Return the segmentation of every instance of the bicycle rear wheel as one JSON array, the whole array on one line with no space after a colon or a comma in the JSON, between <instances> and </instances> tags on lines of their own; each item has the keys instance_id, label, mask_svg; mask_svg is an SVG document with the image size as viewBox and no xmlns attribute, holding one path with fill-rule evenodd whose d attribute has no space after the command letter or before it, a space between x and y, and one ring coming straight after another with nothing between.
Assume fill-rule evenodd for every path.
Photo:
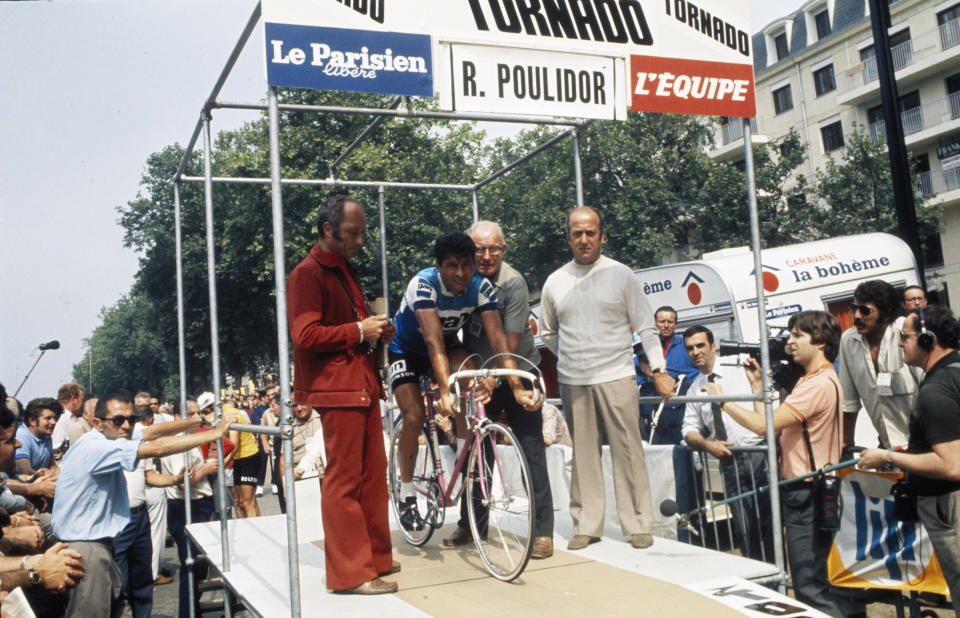
<instances>
[{"instance_id":1,"label":"bicycle rear wheel","mask_svg":"<svg viewBox=\"0 0 960 618\"><path fill-rule=\"evenodd\" d=\"M427 542L438 525L438 513L440 513L441 494L434 467L433 449L428 438L425 448L419 448L413 472L413 484L417 499L417 507L424 524L423 530L407 530L400 523L400 515L404 500L401 494L401 477L399 461L399 435L403 420L398 420L394 427L388 459L388 479L390 494L391 510L403 537L410 545L421 546Z\"/></svg>"},{"instance_id":2,"label":"bicycle rear wheel","mask_svg":"<svg viewBox=\"0 0 960 618\"><path fill-rule=\"evenodd\" d=\"M480 444L482 470L478 470L478 460L475 443L469 456L466 492L460 499L469 501L468 517L471 530L482 560L492 575L503 581L511 581L523 572L532 551L534 507L530 476L524 455L514 434L505 426L494 423L482 428Z\"/></svg>"}]
</instances>

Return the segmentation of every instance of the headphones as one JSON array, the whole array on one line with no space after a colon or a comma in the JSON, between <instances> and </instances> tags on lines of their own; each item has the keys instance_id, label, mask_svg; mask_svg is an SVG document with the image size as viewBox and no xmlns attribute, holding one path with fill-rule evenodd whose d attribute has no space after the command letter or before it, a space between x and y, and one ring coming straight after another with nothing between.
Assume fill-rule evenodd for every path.
<instances>
[{"instance_id":1,"label":"headphones","mask_svg":"<svg viewBox=\"0 0 960 618\"><path fill-rule=\"evenodd\" d=\"M918 306L916 310L919 318L920 327L920 331L917 335L917 345L922 349L929 351L933 350L937 343L937 337L935 333L927 330L925 322L923 308Z\"/></svg>"}]
</instances>

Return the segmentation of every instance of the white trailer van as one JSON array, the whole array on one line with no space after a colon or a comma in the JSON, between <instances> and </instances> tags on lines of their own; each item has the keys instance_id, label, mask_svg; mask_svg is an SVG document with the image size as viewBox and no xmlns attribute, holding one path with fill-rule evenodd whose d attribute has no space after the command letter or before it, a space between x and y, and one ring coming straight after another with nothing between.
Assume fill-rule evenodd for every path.
<instances>
[{"instance_id":1,"label":"white trailer van","mask_svg":"<svg viewBox=\"0 0 960 618\"><path fill-rule=\"evenodd\" d=\"M849 307L856 286L866 280L883 279L899 289L919 283L914 257L907 244L897 237L882 232L835 238L767 249L761 252L762 275L765 294L765 309L770 335L784 334L789 316L807 309L825 310L836 315L844 329L853 325ZM755 344L767 338L758 332L756 289L753 255L749 247L738 247L705 254L699 260L635 270L652 309L667 305L676 309L678 316L678 332L693 324L701 324L710 328L718 339L732 339ZM553 357L536 338L544 359L545 376L554 373ZM539 316L539 303L531 307L531 324L536 335Z\"/></svg>"}]
</instances>

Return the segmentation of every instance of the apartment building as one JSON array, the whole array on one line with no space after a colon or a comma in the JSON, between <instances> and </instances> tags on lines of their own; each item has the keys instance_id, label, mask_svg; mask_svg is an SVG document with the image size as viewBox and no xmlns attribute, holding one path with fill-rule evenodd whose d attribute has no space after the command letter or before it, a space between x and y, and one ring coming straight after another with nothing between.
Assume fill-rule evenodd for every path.
<instances>
[{"instance_id":1,"label":"apartment building","mask_svg":"<svg viewBox=\"0 0 960 618\"><path fill-rule=\"evenodd\" d=\"M750 122L754 144L776 141L794 127L805 141L809 155L803 173L813 178L815 169L823 169L826 158L838 153L855 127L885 143L886 135L868 0L812 0L795 12L773 21L753 36L758 116ZM928 288L939 291L940 300L960 306L960 0L900 0L891 3L890 44L898 87L900 110L907 149L920 163L920 190L943 204L942 263L926 265ZM739 119L724 119L716 137L716 144L710 155L717 160L738 163L744 158L742 123Z\"/></svg>"}]
</instances>

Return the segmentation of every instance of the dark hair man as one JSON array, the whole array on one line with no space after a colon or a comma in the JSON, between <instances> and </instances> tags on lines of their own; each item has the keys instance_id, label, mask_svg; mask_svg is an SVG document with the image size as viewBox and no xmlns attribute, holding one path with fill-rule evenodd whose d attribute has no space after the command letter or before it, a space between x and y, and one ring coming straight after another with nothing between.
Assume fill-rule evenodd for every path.
<instances>
[{"instance_id":1,"label":"dark hair man","mask_svg":"<svg viewBox=\"0 0 960 618\"><path fill-rule=\"evenodd\" d=\"M139 460L178 453L220 438L226 433L229 424L235 420L232 414L224 413L220 424L214 430L200 434L168 435L201 425L201 419L175 421L140 429L134 429L135 418L130 393L118 388L99 400L95 409L94 430L67 451L61 463L61 470L57 485L52 517L54 533L82 555L86 571L83 579L68 594L66 616L117 615L122 609L123 576L113 557L112 541L126 527L132 516L128 501L127 484L123 472L136 470Z\"/></svg>"},{"instance_id":2,"label":"dark hair man","mask_svg":"<svg viewBox=\"0 0 960 618\"><path fill-rule=\"evenodd\" d=\"M493 285L509 351L526 359L532 368L540 365L540 356L536 349L529 322L529 291L523 276L502 259L507 246L499 225L491 221L477 221L466 231L475 244L475 264L477 273ZM542 408L527 411L514 398L506 381L495 387L496 380L490 377L484 386L483 401L487 398L486 392L490 392L489 400L485 401L487 416L496 418L505 411L511 428L517 437L529 467L535 503L533 531L534 541L531 557L537 559L549 558L553 553L553 500L550 488L543 435ZM470 354L479 354L480 363L487 361L493 354L489 338L483 328L482 314L474 314L464 329L464 342ZM455 546L473 541L467 519L467 500L461 500L461 517L453 536L444 540L444 545ZM486 521L485 514L479 520Z\"/></svg>"},{"instance_id":3,"label":"dark hair man","mask_svg":"<svg viewBox=\"0 0 960 618\"><path fill-rule=\"evenodd\" d=\"M774 431L779 432L782 452L780 476L784 479L797 477L840 460L840 428L839 409L841 393L838 379L831 363L837 356L841 333L839 323L832 314L810 310L791 315L788 324L790 335L786 346L793 360L804 368L805 373L782 404L773 411ZM784 486L781 491L783 522L785 528L790 571L797 599L831 616L849 615L846 601L832 592L827 576L827 560L835 533L819 529L811 481ZM736 403L724 402L721 409L740 425L762 436L766 435L766 418L763 402L757 401L750 410ZM762 391L761 368L754 359L748 358L745 364L746 372L753 394ZM716 395L724 393L719 384L707 383L704 388L710 394ZM803 435L805 427L810 433L809 447Z\"/></svg>"},{"instance_id":4,"label":"dark hair man","mask_svg":"<svg viewBox=\"0 0 960 618\"><path fill-rule=\"evenodd\" d=\"M610 443L617 511L623 534L630 536L633 548L652 546L653 511L637 413L638 397L632 358L632 330L637 330L652 367L656 389L663 397L673 395L674 379L665 372L665 363L650 308L638 280L628 267L601 254L605 233L600 213L592 207L577 207L567 214L567 235L574 259L549 275L541 294L541 339L557 357L560 391L573 439L573 467L570 491L570 511L574 524L574 534L566 548L575 551L600 540L603 533L604 507L604 485L600 457L599 422L605 426Z\"/></svg>"},{"instance_id":5,"label":"dark hair man","mask_svg":"<svg viewBox=\"0 0 960 618\"><path fill-rule=\"evenodd\" d=\"M860 466L871 468L893 465L909 473L910 485L917 495L920 520L930 536L935 552L948 586L956 614L960 616L960 554L956 540L960 534L960 355L957 351L960 325L948 309L936 305L911 311L904 324L900 343L906 364L924 369L926 375L920 387L909 429L909 444L906 452L867 448L861 455Z\"/></svg>"},{"instance_id":6,"label":"dark hair man","mask_svg":"<svg viewBox=\"0 0 960 618\"><path fill-rule=\"evenodd\" d=\"M326 585L331 590L367 594L393 593L398 586L379 577L399 570L400 564L393 562L388 516L388 492L386 480L386 463L379 403L382 394L373 347L390 343L395 329L385 315L374 315L367 307L357 271L351 263L364 244L366 221L362 206L354 198L336 194L318 209L318 241L287 279L287 304L290 333L294 346L294 403L310 405L320 411L324 441L329 458L323 486L322 517L325 537Z\"/></svg>"},{"instance_id":7,"label":"dark hair man","mask_svg":"<svg viewBox=\"0 0 960 618\"><path fill-rule=\"evenodd\" d=\"M5 593L19 587L23 589L34 612L39 615L56 615L62 612L61 593L76 583L83 575L83 564L80 554L70 548L64 543L55 543L43 553L24 556L7 554L7 547L2 548L5 555L0 555L0 589ZM14 453L18 445L15 435L17 419L4 403L0 400L0 469L9 469L13 463ZM22 513L14 518L26 517Z\"/></svg>"},{"instance_id":8,"label":"dark hair man","mask_svg":"<svg viewBox=\"0 0 960 618\"><path fill-rule=\"evenodd\" d=\"M84 398L84 390L82 386L73 382L62 385L58 390L57 399L64 412L59 418L51 436L53 449L58 449L67 435L69 428L81 417Z\"/></svg>"},{"instance_id":9,"label":"dark hair man","mask_svg":"<svg viewBox=\"0 0 960 618\"><path fill-rule=\"evenodd\" d=\"M672 306L661 306L654 311L655 322L666 363L666 372L677 381L676 391L681 395L686 394L692 380L698 375L699 371L691 362L685 349L683 336L675 333L677 322L677 312ZM682 426L685 410L684 404L663 404L657 418L656 427L652 423L657 404L646 404L640 407L642 418L651 425L650 443L655 444L679 444L683 438ZM650 377L641 373L636 381L642 390L650 381Z\"/></svg>"},{"instance_id":10,"label":"dark hair man","mask_svg":"<svg viewBox=\"0 0 960 618\"><path fill-rule=\"evenodd\" d=\"M918 308L926 308L928 301L924 290L921 286L912 285L906 287L903 291L901 305L905 313Z\"/></svg>"},{"instance_id":11,"label":"dark hair man","mask_svg":"<svg viewBox=\"0 0 960 618\"><path fill-rule=\"evenodd\" d=\"M885 448L904 445L907 441L910 411L913 407L922 371L912 369L903 362L899 334L904 320L900 316L900 296L892 285L882 280L871 280L859 284L855 290L851 309L854 319L854 326L846 330L841 338L838 373L843 393L843 438L845 447L854 445L857 416L862 404L878 434L879 444Z\"/></svg>"},{"instance_id":12,"label":"dark hair man","mask_svg":"<svg viewBox=\"0 0 960 618\"><path fill-rule=\"evenodd\" d=\"M744 452L732 453L729 447L754 447L766 444L764 438L746 429L728 417L724 418L718 404L702 403L686 403L682 431L686 442L692 449L708 452L720 460L720 468L726 496L730 497L767 484L767 454L763 452ZM729 393L749 393L751 388L742 371L735 365L724 365L719 362L718 351L712 331L702 325L694 325L684 331L683 340L689 359L698 370L698 374L689 385L688 394L699 394L705 391L707 383L717 383ZM747 556L759 560L773 561L773 541L769 497L766 493L758 503L755 498L746 498L732 505L732 514L742 553Z\"/></svg>"},{"instance_id":13,"label":"dark hair man","mask_svg":"<svg viewBox=\"0 0 960 618\"><path fill-rule=\"evenodd\" d=\"M469 356L455 336L474 314L479 314L481 323L495 355L510 351L497 306L497 296L492 284L474 271L475 245L470 237L460 231L442 235L434 244L435 266L420 271L410 282L394 319L396 336L388 347L390 385L403 417L399 438L398 455L400 466L402 504L400 522L408 531L422 529L424 524L418 512L413 484L413 469L418 449L418 441L425 415L423 396L419 388L419 379L432 371L439 387L438 410L446 416L457 414L457 442L466 438L466 420L450 401L447 379L453 367L473 368L472 362L462 363ZM540 406L516 376L507 379L516 402L529 411ZM499 366L516 368L514 358L507 356L499 358Z\"/></svg>"},{"instance_id":14,"label":"dark hair man","mask_svg":"<svg viewBox=\"0 0 960 618\"><path fill-rule=\"evenodd\" d=\"M53 449L51 435L56 424L56 412L58 408L58 401L52 398L35 398L28 403L24 414L22 426L17 430L17 439L22 443L16 454L16 469L18 475L27 476L55 466L53 458Z\"/></svg>"}]
</instances>

